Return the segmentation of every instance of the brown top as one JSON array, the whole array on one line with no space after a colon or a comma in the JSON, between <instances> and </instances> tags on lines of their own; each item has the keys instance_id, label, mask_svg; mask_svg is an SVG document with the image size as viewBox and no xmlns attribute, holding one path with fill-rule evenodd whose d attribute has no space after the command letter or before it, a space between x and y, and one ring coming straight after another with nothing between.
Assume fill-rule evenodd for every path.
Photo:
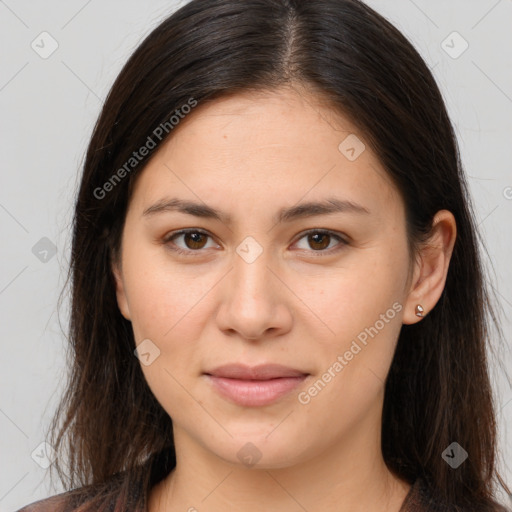
<instances>
[{"instance_id":1,"label":"brown top","mask_svg":"<svg viewBox=\"0 0 512 512\"><path fill-rule=\"evenodd\" d=\"M402 505L399 512L448 512L451 510L448 506L441 503L435 498L423 479L419 478L413 484Z\"/></svg>"},{"instance_id":2,"label":"brown top","mask_svg":"<svg viewBox=\"0 0 512 512\"><path fill-rule=\"evenodd\" d=\"M435 498L423 480L419 478L413 484L402 505L399 512L452 512L448 506L440 504ZM64 503L63 496L67 493L63 493L32 503L15 512L64 512ZM114 510L114 504L112 504L111 509Z\"/></svg>"}]
</instances>

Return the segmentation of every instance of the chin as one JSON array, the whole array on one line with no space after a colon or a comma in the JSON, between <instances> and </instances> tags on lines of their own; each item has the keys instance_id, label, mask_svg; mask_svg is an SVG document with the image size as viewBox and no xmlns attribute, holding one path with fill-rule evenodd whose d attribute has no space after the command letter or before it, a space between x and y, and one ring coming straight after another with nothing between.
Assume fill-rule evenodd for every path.
<instances>
[{"instance_id":1,"label":"chin","mask_svg":"<svg viewBox=\"0 0 512 512\"><path fill-rule=\"evenodd\" d=\"M215 439L213 445L207 447L212 453L226 462L235 465L240 468L255 469L270 469L287 468L307 459L308 447L304 447L304 441L308 436L295 435L284 429L279 434L271 429L256 428L249 434L245 428L243 433L238 434L230 430L232 438L226 435L222 443Z\"/></svg>"}]
</instances>

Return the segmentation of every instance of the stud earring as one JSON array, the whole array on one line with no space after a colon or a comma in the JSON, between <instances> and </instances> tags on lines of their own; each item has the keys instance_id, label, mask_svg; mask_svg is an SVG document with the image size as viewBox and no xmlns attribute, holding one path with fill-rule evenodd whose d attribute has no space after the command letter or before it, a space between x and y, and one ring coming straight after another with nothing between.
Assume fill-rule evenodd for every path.
<instances>
[{"instance_id":1,"label":"stud earring","mask_svg":"<svg viewBox=\"0 0 512 512\"><path fill-rule=\"evenodd\" d=\"M422 305L418 304L417 306L416 304L415 312L416 316L420 317L424 317L424 307L423 309Z\"/></svg>"}]
</instances>

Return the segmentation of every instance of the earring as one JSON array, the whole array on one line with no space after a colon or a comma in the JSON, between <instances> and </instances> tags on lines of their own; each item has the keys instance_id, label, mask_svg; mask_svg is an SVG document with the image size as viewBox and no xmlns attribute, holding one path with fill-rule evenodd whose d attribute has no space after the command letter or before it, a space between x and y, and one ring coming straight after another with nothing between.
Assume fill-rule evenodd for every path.
<instances>
[{"instance_id":1,"label":"earring","mask_svg":"<svg viewBox=\"0 0 512 512\"><path fill-rule=\"evenodd\" d=\"M416 304L415 312L416 316L420 317L424 317L424 307L423 309L422 305L418 304L417 306Z\"/></svg>"}]
</instances>

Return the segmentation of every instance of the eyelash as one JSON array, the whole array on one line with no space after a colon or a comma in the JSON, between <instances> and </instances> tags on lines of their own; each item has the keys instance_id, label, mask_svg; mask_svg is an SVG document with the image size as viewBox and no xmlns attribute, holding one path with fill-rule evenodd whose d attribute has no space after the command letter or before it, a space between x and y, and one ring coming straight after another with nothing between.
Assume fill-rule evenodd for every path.
<instances>
[{"instance_id":1,"label":"eyelash","mask_svg":"<svg viewBox=\"0 0 512 512\"><path fill-rule=\"evenodd\" d=\"M171 233L163 239L163 243L168 246L170 250L179 254L193 256L199 256L203 249L189 250L182 249L172 242L172 240L180 236L192 233L196 234L200 234L208 237L213 238L210 234L200 229L190 228ZM323 229L311 229L302 233L295 243L312 234L319 234L331 236L339 242L338 245L333 248L320 250L311 250L311 252L316 253L314 257L321 257L325 254L331 255L341 250L346 245L348 245L348 241L335 232ZM305 249L299 249L303 251Z\"/></svg>"}]
</instances>

